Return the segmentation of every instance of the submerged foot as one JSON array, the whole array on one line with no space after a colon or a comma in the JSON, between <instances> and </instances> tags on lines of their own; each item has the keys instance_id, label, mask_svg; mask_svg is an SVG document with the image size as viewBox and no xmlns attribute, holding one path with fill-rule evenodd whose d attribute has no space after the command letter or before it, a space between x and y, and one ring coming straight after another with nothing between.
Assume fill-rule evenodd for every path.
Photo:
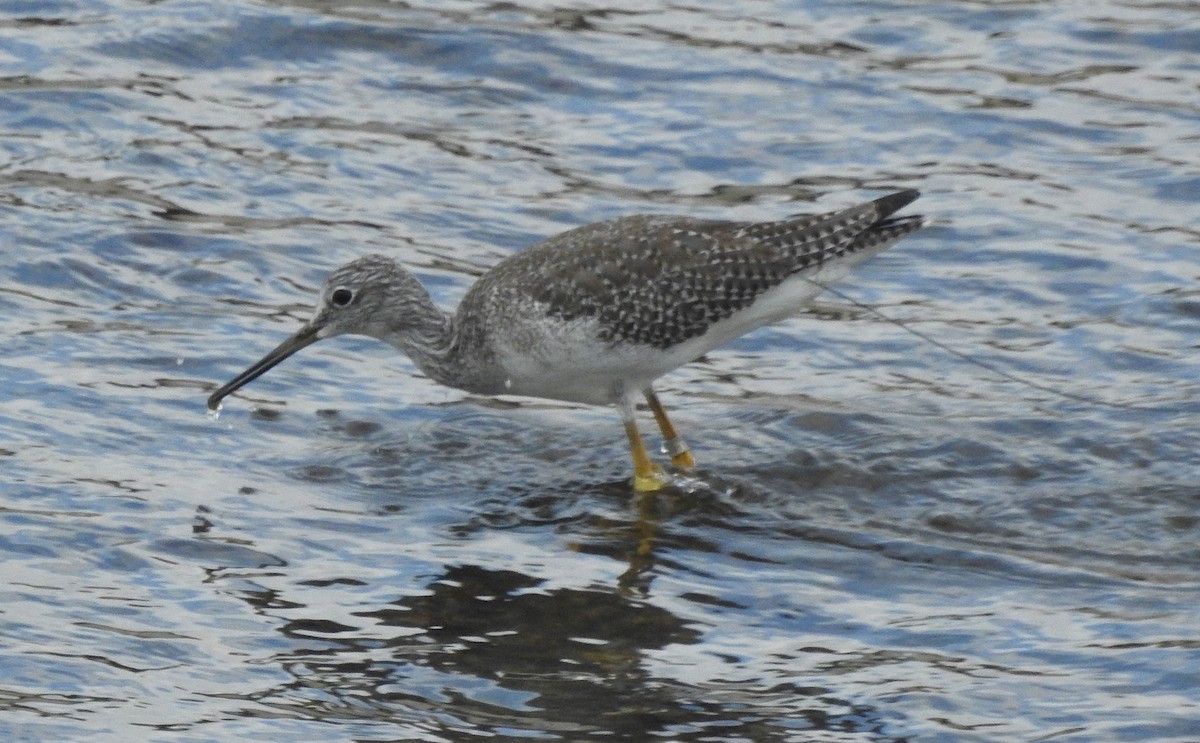
<instances>
[{"instance_id":1,"label":"submerged foot","mask_svg":"<svg viewBox=\"0 0 1200 743\"><path fill-rule=\"evenodd\" d=\"M657 464L652 464L650 468L645 472L641 472L635 473L633 480L633 487L635 492L642 493L647 493L656 492L664 488L668 482L668 477L666 472Z\"/></svg>"}]
</instances>

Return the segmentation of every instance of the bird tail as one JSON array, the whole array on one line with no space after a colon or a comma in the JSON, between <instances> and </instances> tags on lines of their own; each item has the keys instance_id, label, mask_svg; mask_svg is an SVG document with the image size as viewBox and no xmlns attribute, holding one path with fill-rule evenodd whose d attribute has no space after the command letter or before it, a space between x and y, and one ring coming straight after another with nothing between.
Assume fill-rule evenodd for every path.
<instances>
[{"instance_id":1,"label":"bird tail","mask_svg":"<svg viewBox=\"0 0 1200 743\"><path fill-rule=\"evenodd\" d=\"M921 194L915 189L906 189L875 199L873 203L878 219L859 234L851 244L850 252L863 253L867 256L875 255L903 237L926 226L927 220L924 215L908 215L897 217L891 215L915 201Z\"/></svg>"}]
</instances>

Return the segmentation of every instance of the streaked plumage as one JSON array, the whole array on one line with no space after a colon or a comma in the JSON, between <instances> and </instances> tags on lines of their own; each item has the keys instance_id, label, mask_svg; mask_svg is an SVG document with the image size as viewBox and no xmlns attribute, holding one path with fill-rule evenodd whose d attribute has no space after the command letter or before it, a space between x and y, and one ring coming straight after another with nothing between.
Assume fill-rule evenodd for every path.
<instances>
[{"instance_id":1,"label":"streaked plumage","mask_svg":"<svg viewBox=\"0 0 1200 743\"><path fill-rule=\"evenodd\" d=\"M501 261L474 284L451 316L439 309L417 279L389 257L366 255L336 270L327 281L313 319L266 357L210 396L209 407L299 349L319 339L347 333L372 336L406 352L424 373L439 383L480 394L511 394L621 407L634 456L638 489L655 490L662 480L651 470L633 421L633 403L639 395L645 395L668 439L676 464L690 465L691 458L661 409L650 385L656 378L745 333L798 312L830 282L924 224L922 216L890 216L918 197L916 190L905 190L840 211L762 223L729 222L648 215L627 217L588 225L557 235Z\"/></svg>"}]
</instances>

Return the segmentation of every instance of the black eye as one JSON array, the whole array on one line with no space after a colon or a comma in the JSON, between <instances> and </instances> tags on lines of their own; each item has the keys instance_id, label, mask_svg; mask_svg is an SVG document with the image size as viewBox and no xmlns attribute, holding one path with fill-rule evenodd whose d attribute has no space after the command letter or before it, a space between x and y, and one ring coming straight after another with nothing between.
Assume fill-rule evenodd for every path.
<instances>
[{"instance_id":1,"label":"black eye","mask_svg":"<svg viewBox=\"0 0 1200 743\"><path fill-rule=\"evenodd\" d=\"M334 290L330 296L330 302L335 306L340 307L344 307L350 304L353 300L355 295L353 291L347 288L339 287Z\"/></svg>"}]
</instances>

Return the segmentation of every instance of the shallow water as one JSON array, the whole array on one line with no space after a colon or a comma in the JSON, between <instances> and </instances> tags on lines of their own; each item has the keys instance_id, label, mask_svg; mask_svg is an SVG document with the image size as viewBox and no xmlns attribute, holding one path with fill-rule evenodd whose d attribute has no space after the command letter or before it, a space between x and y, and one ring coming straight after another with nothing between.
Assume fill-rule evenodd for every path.
<instances>
[{"instance_id":1,"label":"shallow water","mask_svg":"<svg viewBox=\"0 0 1200 743\"><path fill-rule=\"evenodd\" d=\"M1196 466L1200 331L1200 11L1190 3L740 3L659 7L460 3L19 2L0 9L0 317L0 468L0 735L9 740L472 740L485 736L571 740L1200 741L1200 494ZM330 268L368 251L401 257L449 307L485 267L534 240L590 220L648 211L755 220L845 205L900 187L919 187L933 226L864 266L800 319L758 332L663 379L663 397L698 454L700 470L655 499L632 498L622 433L615 412L525 400L484 400L434 386L387 347L346 337L310 348L230 399L216 422L204 416L204 396L296 329ZM855 302L1026 383L969 363Z\"/></svg>"}]
</instances>

